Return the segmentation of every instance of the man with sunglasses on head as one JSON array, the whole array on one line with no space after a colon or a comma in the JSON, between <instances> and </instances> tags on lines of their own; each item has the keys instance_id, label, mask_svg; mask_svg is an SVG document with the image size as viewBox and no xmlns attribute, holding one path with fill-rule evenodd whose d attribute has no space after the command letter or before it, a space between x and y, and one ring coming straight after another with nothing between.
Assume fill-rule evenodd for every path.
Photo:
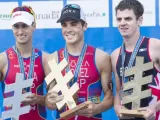
<instances>
[{"instance_id":1,"label":"man with sunglasses on head","mask_svg":"<svg viewBox=\"0 0 160 120\"><path fill-rule=\"evenodd\" d=\"M160 72L160 41L157 39L153 38L149 38L145 36L142 36L140 32L140 25L142 24L143 18L144 9L142 4L137 0L123 0L115 7L117 24L119 31L123 38L123 42L122 46L118 48L112 53L111 57L112 61L112 65L116 81L116 95L114 98L114 107L118 117L122 119L127 116L122 116L121 111L121 109L128 108L126 109L131 109L132 103L128 103L123 106L121 104L122 97L126 95L123 94L128 94L133 93L132 89L128 91L123 91L123 83L128 83L126 82L133 80L134 82L133 76L129 76L128 78L125 78L125 70L132 67L133 66L135 66L135 62L136 56L140 56L144 58L144 63L147 63L152 61L154 63L154 67L152 70L148 70L143 72L143 77L148 77L151 75L153 76L152 81L151 83L143 85L140 89L144 91L149 88L152 92L152 96L150 97L145 98L141 99L139 111L145 111L144 118L128 118L130 120L145 120L143 119L150 120L160 120L160 114L159 110L160 104L160 76L159 78Z\"/></svg>"},{"instance_id":2,"label":"man with sunglasses on head","mask_svg":"<svg viewBox=\"0 0 160 120\"><path fill-rule=\"evenodd\" d=\"M84 33L87 29L87 24L84 13L83 12L79 5L75 4L68 4L62 9L60 19L56 22L61 23L62 29L62 34L64 38L66 43L65 47L51 54L50 59L55 59L58 63L64 59L64 58L68 61L69 65L69 67L64 70L63 73L67 72L70 69L74 75L74 79L72 85L74 82L78 82L80 90L79 90L77 94L78 98L78 104L82 103L89 100L91 102L87 108L80 110L76 113L76 116L72 117L71 120L75 119L78 120L98 120L102 119L102 112L109 109L112 105L113 98L112 96L112 92L110 88L111 78L111 64L109 55L103 51L97 48L87 45L84 41ZM46 97L46 105L51 109L57 109L55 104L59 101L63 100L63 95L59 95L56 91L52 91L50 89ZM100 101L100 97L103 90L104 92L104 97L102 101ZM65 106L62 111L63 112L67 110L67 107ZM51 84L50 87L51 88L55 85Z\"/></svg>"},{"instance_id":3,"label":"man with sunglasses on head","mask_svg":"<svg viewBox=\"0 0 160 120\"><path fill-rule=\"evenodd\" d=\"M35 14L31 7L27 6L20 6L22 7L17 7L13 9L11 16L11 21L12 29L15 39L15 45L4 52L0 54L0 79L2 83L3 92L4 98L14 94L13 92L8 94L4 93L5 84L6 85L8 85L14 83L16 78L16 73L23 73L24 75L24 79L27 80L33 78L33 83L32 87L28 89L28 88L22 90L23 93L31 91L32 94L26 97L22 102L21 106L30 105L31 108L29 112L20 116L19 120L45 120L46 118L45 102L44 103L45 98L43 95L43 84L45 76L46 75L48 70L49 70L47 66L47 60L48 54L37 49L32 46L32 37L33 33L36 28ZM4 107L5 110L10 109L13 107L7 106ZM8 120L11 118L7 119Z\"/></svg>"}]
</instances>

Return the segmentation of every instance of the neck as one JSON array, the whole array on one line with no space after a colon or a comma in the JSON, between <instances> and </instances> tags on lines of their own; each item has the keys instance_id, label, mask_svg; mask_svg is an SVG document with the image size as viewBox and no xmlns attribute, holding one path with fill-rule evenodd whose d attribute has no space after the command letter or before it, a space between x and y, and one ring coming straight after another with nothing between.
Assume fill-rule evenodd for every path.
<instances>
[{"instance_id":1,"label":"neck","mask_svg":"<svg viewBox=\"0 0 160 120\"><path fill-rule=\"evenodd\" d=\"M137 32L137 33L130 37L126 38L124 38L124 42L125 44L126 50L131 51L133 51L136 44L140 36L140 32Z\"/></svg>"},{"instance_id":2,"label":"neck","mask_svg":"<svg viewBox=\"0 0 160 120\"><path fill-rule=\"evenodd\" d=\"M22 57L26 58L31 56L32 50L32 45L28 44L23 44L25 45L19 44L16 43L16 47L20 53Z\"/></svg>"},{"instance_id":3,"label":"neck","mask_svg":"<svg viewBox=\"0 0 160 120\"><path fill-rule=\"evenodd\" d=\"M81 40L80 42L73 44L66 44L67 50L69 54L76 56L80 55L84 44L84 40Z\"/></svg>"}]
</instances>

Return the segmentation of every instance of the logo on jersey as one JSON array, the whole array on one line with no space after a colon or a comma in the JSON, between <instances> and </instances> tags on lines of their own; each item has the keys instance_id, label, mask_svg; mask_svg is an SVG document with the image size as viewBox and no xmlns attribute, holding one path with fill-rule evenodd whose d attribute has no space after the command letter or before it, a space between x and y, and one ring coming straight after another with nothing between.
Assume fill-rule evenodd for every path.
<instances>
[{"instance_id":1,"label":"logo on jersey","mask_svg":"<svg viewBox=\"0 0 160 120\"><path fill-rule=\"evenodd\" d=\"M142 48L138 50L140 51L138 52L142 52L147 51L147 48Z\"/></svg>"}]
</instances>

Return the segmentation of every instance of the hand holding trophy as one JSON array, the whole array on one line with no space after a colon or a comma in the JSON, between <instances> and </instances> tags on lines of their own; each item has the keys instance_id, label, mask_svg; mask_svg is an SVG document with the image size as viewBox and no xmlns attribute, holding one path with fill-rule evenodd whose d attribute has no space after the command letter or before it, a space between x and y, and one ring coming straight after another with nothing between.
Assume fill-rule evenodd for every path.
<instances>
[{"instance_id":1,"label":"hand holding trophy","mask_svg":"<svg viewBox=\"0 0 160 120\"><path fill-rule=\"evenodd\" d=\"M64 107L63 106L67 105L67 106L69 110L60 114L60 117L64 119L67 119L73 116L74 116L77 111L86 107L90 104L90 101L88 101L78 105L76 105L76 103L73 97L74 96L75 96L79 89L78 84L76 83L74 83L69 89L68 85L69 83L73 78L74 77L71 71L71 70L66 73L64 77L62 74L62 70L66 68L68 63L67 62L64 58L58 65L57 65L56 61L52 60L48 62L49 65L51 69L51 72L45 79L48 86L51 82L56 81L56 85L51 89L51 91L55 91L59 92L64 96L63 100L60 101L56 103L58 110L60 110Z\"/></svg>"},{"instance_id":2,"label":"hand holding trophy","mask_svg":"<svg viewBox=\"0 0 160 120\"><path fill-rule=\"evenodd\" d=\"M123 91L120 92L120 96L122 99L122 104L125 105L129 103L131 103L131 110L126 109L122 109L121 112L122 115L126 116L139 117L143 117L146 111L138 111L138 108L140 108L141 100L142 99L146 98L151 96L151 91L150 89L144 90L142 90L142 86L148 84L152 81L152 75L144 77L141 76L143 76L143 72L153 68L153 62L148 62L150 63L143 64L144 58L142 57L136 57L136 61L135 66L129 69L125 70L125 77L126 77L134 75L134 76L133 80L129 81L125 83L123 83Z\"/></svg>"}]
</instances>

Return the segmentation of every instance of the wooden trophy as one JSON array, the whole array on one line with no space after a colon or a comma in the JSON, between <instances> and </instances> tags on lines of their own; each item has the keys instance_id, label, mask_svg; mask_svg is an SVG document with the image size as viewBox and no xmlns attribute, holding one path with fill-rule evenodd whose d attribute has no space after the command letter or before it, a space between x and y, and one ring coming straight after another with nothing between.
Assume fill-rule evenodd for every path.
<instances>
[{"instance_id":1,"label":"wooden trophy","mask_svg":"<svg viewBox=\"0 0 160 120\"><path fill-rule=\"evenodd\" d=\"M56 81L56 84L51 90L59 92L61 92L64 97L64 99L56 104L58 110L61 110L64 105L67 105L68 109L67 111L60 114L60 117L63 119L67 119L74 116L78 110L88 107L88 106L90 103L90 101L88 101L78 105L76 105L76 103L73 97L78 91L79 89L79 87L77 83L75 83L69 88L68 86L69 82L73 79L74 75L72 74L71 70L66 73L64 77L62 74L62 70L63 70L67 67L68 63L67 63L66 59L63 59L58 65L55 60L52 60L48 62L49 65L51 69L51 71L45 79L45 80L48 86L51 82Z\"/></svg>"},{"instance_id":2,"label":"wooden trophy","mask_svg":"<svg viewBox=\"0 0 160 120\"><path fill-rule=\"evenodd\" d=\"M126 70L125 71L125 77L127 77L133 75L135 75L134 76L133 80L127 82L123 84L123 90L122 103L124 105L129 103L133 103L132 104L131 110L126 109L122 109L121 114L125 116L139 117L143 117L143 116L145 113L145 111L141 111L141 112L136 109L140 108L140 103L141 99L146 98L151 96L151 90L149 89L142 91L141 92L142 85L144 85L148 84L152 82L152 75L144 77L143 76L143 72L148 70L153 69L153 62L145 63L144 65L144 57L136 57L136 61L135 66ZM133 91L128 94L125 93L125 91L130 90L133 89L131 90Z\"/></svg>"}]
</instances>

